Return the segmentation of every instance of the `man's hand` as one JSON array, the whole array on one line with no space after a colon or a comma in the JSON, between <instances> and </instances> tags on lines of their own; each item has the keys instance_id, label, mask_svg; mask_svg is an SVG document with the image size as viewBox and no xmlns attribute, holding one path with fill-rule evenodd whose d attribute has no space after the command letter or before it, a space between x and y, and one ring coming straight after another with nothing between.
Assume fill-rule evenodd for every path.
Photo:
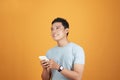
<instances>
[{"instance_id":1,"label":"man's hand","mask_svg":"<svg viewBox=\"0 0 120 80\"><path fill-rule=\"evenodd\" d=\"M43 69L47 69L49 65L48 62L49 61L43 60L41 60L40 62Z\"/></svg>"},{"instance_id":2,"label":"man's hand","mask_svg":"<svg viewBox=\"0 0 120 80\"><path fill-rule=\"evenodd\" d=\"M50 61L42 60L40 61L43 69L53 69L58 70L59 69L59 65L52 59L48 60Z\"/></svg>"},{"instance_id":3,"label":"man's hand","mask_svg":"<svg viewBox=\"0 0 120 80\"><path fill-rule=\"evenodd\" d=\"M50 59L48 62L48 68L58 70L60 66L59 67L59 63L58 65L53 59Z\"/></svg>"},{"instance_id":4,"label":"man's hand","mask_svg":"<svg viewBox=\"0 0 120 80\"><path fill-rule=\"evenodd\" d=\"M49 67L48 69L49 63L48 65L48 61L44 60L41 60L40 62L43 69L42 74L41 73L42 80L50 80L51 76L51 71Z\"/></svg>"}]
</instances>

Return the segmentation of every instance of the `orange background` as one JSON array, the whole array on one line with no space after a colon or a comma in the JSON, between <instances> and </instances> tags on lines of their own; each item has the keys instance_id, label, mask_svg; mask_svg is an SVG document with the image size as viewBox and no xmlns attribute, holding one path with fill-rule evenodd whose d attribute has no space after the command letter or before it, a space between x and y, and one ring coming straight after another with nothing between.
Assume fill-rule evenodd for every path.
<instances>
[{"instance_id":1,"label":"orange background","mask_svg":"<svg viewBox=\"0 0 120 80\"><path fill-rule=\"evenodd\" d=\"M86 57L86 63L84 72L83 76L83 80L120 80L120 63L119 65L120 57L119 59L120 53L120 40L119 34L120 28L120 1L118 0L0 0L0 80L41 80L41 79L40 75L42 70L38 57L40 55L45 55L48 49L52 47L57 44L51 39L50 32L51 22L54 18L58 17L62 17L67 19L70 24L70 30L69 39L74 42L80 45L84 48Z\"/></svg>"}]
</instances>

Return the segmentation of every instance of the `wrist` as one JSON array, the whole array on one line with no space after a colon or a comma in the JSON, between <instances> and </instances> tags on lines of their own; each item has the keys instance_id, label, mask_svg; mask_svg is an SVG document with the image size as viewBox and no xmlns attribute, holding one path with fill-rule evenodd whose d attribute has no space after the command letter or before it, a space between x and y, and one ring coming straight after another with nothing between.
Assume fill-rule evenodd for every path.
<instances>
[{"instance_id":1,"label":"wrist","mask_svg":"<svg viewBox=\"0 0 120 80\"><path fill-rule=\"evenodd\" d=\"M48 70L46 69L48 68L43 68L44 71Z\"/></svg>"},{"instance_id":2,"label":"wrist","mask_svg":"<svg viewBox=\"0 0 120 80\"><path fill-rule=\"evenodd\" d=\"M43 72L45 72L49 73L51 71L50 68L46 68L48 69L43 69Z\"/></svg>"},{"instance_id":3,"label":"wrist","mask_svg":"<svg viewBox=\"0 0 120 80\"><path fill-rule=\"evenodd\" d=\"M65 68L62 66L60 66L58 70L58 72L60 72Z\"/></svg>"}]
</instances>

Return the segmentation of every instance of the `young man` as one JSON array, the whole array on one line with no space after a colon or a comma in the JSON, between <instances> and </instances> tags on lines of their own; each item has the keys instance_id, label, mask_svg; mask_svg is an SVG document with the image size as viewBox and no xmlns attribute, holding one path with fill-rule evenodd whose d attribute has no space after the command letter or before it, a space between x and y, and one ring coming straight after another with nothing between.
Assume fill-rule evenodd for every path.
<instances>
[{"instance_id":1,"label":"young man","mask_svg":"<svg viewBox=\"0 0 120 80\"><path fill-rule=\"evenodd\" d=\"M69 41L67 37L68 37L69 29L69 25L67 21L65 19L61 18L57 18L53 20L51 30L52 38L57 42L57 46L54 47L48 51L46 55L49 60L49 61L42 60L41 63L43 70L41 77L42 77L42 80L80 80L82 79L82 75L84 67L85 59L83 48L74 43Z\"/></svg>"}]
</instances>

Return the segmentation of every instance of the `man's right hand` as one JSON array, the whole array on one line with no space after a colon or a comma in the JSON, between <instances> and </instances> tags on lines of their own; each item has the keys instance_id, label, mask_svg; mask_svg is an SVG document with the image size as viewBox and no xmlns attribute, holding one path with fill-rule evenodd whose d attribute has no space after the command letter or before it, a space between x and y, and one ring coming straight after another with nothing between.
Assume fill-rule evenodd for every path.
<instances>
[{"instance_id":1,"label":"man's right hand","mask_svg":"<svg viewBox=\"0 0 120 80\"><path fill-rule=\"evenodd\" d=\"M40 61L40 62L43 69L42 74L41 73L42 80L50 80L51 76L51 69L49 67L49 61L43 60Z\"/></svg>"},{"instance_id":2,"label":"man's right hand","mask_svg":"<svg viewBox=\"0 0 120 80\"><path fill-rule=\"evenodd\" d=\"M44 60L41 60L40 62L43 69L47 69L49 66L49 65L48 61Z\"/></svg>"}]
</instances>

